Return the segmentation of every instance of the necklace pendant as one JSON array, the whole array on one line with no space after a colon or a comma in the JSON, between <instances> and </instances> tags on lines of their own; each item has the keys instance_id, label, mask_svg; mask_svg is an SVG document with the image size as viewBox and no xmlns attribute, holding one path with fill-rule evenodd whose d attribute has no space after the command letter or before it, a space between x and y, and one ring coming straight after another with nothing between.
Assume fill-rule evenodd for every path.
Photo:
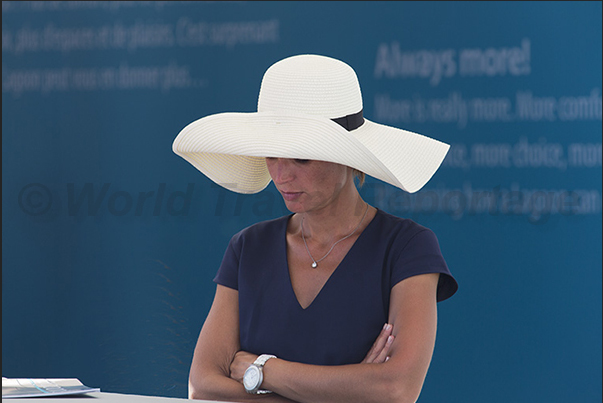
<instances>
[{"instance_id":1,"label":"necklace pendant","mask_svg":"<svg viewBox=\"0 0 603 403\"><path fill-rule=\"evenodd\" d=\"M315 262L313 262L311 266L312 268L316 268L317 267L317 263Z\"/></svg>"}]
</instances>

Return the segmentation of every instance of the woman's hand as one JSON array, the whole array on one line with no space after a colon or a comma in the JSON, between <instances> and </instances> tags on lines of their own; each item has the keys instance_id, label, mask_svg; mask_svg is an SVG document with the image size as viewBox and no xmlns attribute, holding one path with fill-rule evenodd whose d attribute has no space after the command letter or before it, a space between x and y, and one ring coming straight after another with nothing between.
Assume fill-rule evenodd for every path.
<instances>
[{"instance_id":1,"label":"woman's hand","mask_svg":"<svg viewBox=\"0 0 603 403\"><path fill-rule=\"evenodd\" d=\"M394 340L394 336L391 334L393 327L391 324L385 324L377 339L375 341L372 347L367 354L362 363L381 363L386 362L389 358L388 354L392 344Z\"/></svg>"},{"instance_id":2,"label":"woman's hand","mask_svg":"<svg viewBox=\"0 0 603 403\"><path fill-rule=\"evenodd\" d=\"M231 364L230 365L230 378L242 383L244 374L247 369L258 357L257 355L253 354L243 351L238 351L235 355Z\"/></svg>"}]
</instances>

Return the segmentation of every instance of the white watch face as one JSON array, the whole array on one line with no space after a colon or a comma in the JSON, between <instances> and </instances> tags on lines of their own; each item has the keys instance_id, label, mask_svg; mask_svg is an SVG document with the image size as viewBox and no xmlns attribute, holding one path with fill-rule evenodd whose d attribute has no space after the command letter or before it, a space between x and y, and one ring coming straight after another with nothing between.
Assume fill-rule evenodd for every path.
<instances>
[{"instance_id":1,"label":"white watch face","mask_svg":"<svg viewBox=\"0 0 603 403\"><path fill-rule=\"evenodd\" d=\"M246 370L244 374L243 381L244 385L247 390L252 390L257 387L260 380L260 369L253 365Z\"/></svg>"}]
</instances>

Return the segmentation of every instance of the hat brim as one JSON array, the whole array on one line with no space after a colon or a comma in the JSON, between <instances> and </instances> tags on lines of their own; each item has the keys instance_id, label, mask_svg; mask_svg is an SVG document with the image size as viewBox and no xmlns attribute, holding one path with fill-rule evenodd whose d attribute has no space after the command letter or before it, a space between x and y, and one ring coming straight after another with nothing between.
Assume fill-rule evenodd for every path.
<instances>
[{"instance_id":1,"label":"hat brim","mask_svg":"<svg viewBox=\"0 0 603 403\"><path fill-rule=\"evenodd\" d=\"M173 151L194 166L214 182L236 193L256 193L263 190L271 181L264 157L294 158L327 161L349 166L410 193L414 193L424 186L438 169L449 149L449 145L416 133L372 122L366 119L362 126L349 132L329 119L317 116L263 112L245 113L223 113L211 115L192 122L181 131L173 143Z\"/></svg>"}]
</instances>

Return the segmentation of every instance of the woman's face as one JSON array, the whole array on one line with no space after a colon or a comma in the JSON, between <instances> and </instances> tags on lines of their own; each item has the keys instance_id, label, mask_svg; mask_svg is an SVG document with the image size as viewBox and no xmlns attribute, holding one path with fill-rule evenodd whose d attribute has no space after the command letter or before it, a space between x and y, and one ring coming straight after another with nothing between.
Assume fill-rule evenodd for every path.
<instances>
[{"instance_id":1,"label":"woman's face","mask_svg":"<svg viewBox=\"0 0 603 403\"><path fill-rule=\"evenodd\" d=\"M279 158L266 158L267 167L272 179L282 196L288 209L293 212L317 211L336 204L342 194L342 190L348 186L354 186L352 169L346 166L334 163L321 161Z\"/></svg>"}]
</instances>

